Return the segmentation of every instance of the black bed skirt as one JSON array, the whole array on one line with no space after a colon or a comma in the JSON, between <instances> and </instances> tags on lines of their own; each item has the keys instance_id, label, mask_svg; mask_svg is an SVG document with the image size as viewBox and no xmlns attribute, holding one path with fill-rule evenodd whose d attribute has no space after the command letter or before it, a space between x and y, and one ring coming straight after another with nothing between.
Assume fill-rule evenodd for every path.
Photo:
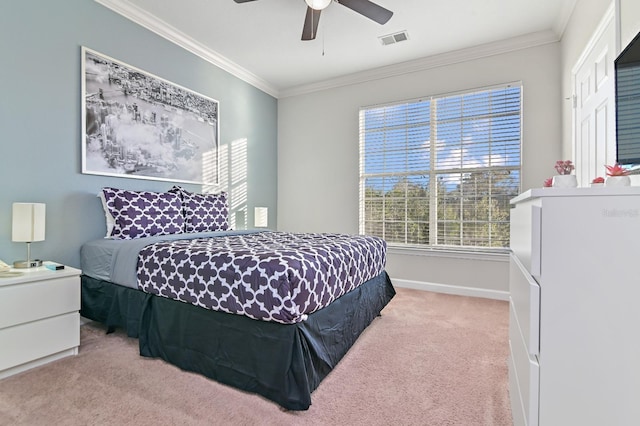
<instances>
[{"instance_id":1,"label":"black bed skirt","mask_svg":"<svg viewBox=\"0 0 640 426\"><path fill-rule=\"evenodd\" d=\"M311 393L337 364L359 336L396 294L387 274L383 273L341 297L328 306L310 315L306 321L289 325L255 320L244 316L214 311L87 277L82 275L82 300L81 315L104 324L110 328L123 328L129 336L139 338L140 355L150 357L159 357L185 370L196 372L220 382L242 390L259 394L291 410L306 410L311 404Z\"/></svg>"}]
</instances>

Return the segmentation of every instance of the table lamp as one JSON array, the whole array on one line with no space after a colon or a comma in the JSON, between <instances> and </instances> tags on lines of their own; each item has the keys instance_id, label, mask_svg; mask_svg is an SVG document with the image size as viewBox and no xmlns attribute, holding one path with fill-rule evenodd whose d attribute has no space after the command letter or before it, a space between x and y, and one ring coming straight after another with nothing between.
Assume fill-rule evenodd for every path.
<instances>
[{"instance_id":1,"label":"table lamp","mask_svg":"<svg viewBox=\"0 0 640 426\"><path fill-rule=\"evenodd\" d=\"M14 261L13 268L32 268L42 266L42 261L37 259L31 260L31 242L44 241L45 237L45 203L13 203L12 220L12 241L17 242L27 242L27 260Z\"/></svg>"}]
</instances>

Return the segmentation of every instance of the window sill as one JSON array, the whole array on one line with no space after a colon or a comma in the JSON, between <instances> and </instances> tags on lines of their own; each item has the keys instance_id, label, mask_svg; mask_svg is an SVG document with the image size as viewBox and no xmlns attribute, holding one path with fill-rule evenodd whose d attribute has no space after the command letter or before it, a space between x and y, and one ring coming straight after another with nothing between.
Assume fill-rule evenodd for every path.
<instances>
[{"instance_id":1,"label":"window sill","mask_svg":"<svg viewBox=\"0 0 640 426\"><path fill-rule=\"evenodd\" d=\"M482 260L488 261L507 262L509 258L510 249L499 249L488 251L449 247L450 248L442 248L407 246L388 245L387 250L388 254L419 256L430 257L441 257L461 259Z\"/></svg>"}]
</instances>

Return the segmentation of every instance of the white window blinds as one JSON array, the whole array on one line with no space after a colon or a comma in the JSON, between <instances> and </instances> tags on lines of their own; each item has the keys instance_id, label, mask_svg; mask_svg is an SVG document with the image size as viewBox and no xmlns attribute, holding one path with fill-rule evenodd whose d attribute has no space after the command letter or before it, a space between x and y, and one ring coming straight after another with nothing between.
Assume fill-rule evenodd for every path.
<instances>
[{"instance_id":1,"label":"white window blinds","mask_svg":"<svg viewBox=\"0 0 640 426\"><path fill-rule=\"evenodd\" d=\"M362 108L360 113L360 232L384 237L389 244L472 247L507 247L509 242L509 200L519 193L520 180L521 88L518 84L389 105Z\"/></svg>"}]
</instances>

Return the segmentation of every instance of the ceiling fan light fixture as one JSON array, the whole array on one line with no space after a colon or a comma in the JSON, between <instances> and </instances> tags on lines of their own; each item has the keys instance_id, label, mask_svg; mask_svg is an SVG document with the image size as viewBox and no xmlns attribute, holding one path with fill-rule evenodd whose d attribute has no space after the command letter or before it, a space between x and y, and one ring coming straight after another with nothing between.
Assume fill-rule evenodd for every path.
<instances>
[{"instance_id":1,"label":"ceiling fan light fixture","mask_svg":"<svg viewBox=\"0 0 640 426\"><path fill-rule=\"evenodd\" d=\"M322 10L329 6L332 0L305 0L306 4L311 8L315 10Z\"/></svg>"}]
</instances>

